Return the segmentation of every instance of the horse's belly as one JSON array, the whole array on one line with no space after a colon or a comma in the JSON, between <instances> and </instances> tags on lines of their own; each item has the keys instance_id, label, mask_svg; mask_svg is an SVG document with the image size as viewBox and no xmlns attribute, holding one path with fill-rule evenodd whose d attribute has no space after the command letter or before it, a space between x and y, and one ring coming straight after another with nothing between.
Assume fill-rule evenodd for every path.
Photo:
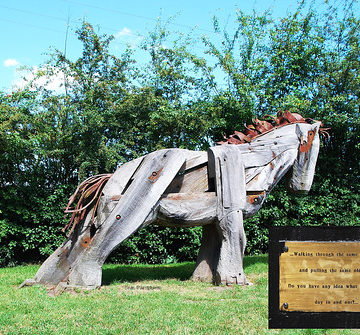
<instances>
[{"instance_id":1,"label":"horse's belly","mask_svg":"<svg viewBox=\"0 0 360 335\"><path fill-rule=\"evenodd\" d=\"M217 200L215 192L206 192L202 193L172 193L166 194L160 199L159 207L154 224L165 226L185 227L200 226L213 223L216 218L216 214ZM244 218L247 218L255 214L261 207L265 199L266 193L262 191L258 192L247 192L245 208L243 210Z\"/></svg>"},{"instance_id":2,"label":"horse's belly","mask_svg":"<svg viewBox=\"0 0 360 335\"><path fill-rule=\"evenodd\" d=\"M214 192L205 192L203 193L173 193L165 194L160 201L156 224L163 226L176 226L180 227L199 226L212 223L216 217L216 196Z\"/></svg>"}]
</instances>

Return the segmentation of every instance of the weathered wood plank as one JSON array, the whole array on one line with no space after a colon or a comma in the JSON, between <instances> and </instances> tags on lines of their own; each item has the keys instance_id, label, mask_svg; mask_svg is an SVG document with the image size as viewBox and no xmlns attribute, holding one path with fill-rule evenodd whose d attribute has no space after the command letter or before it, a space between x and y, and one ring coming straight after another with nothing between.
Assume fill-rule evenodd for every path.
<instances>
[{"instance_id":1,"label":"weathered wood plank","mask_svg":"<svg viewBox=\"0 0 360 335\"><path fill-rule=\"evenodd\" d=\"M168 226L178 226L185 227L203 225L212 223L216 217L216 197L214 192L209 193L179 193L167 194L162 197L159 205L158 220L157 224Z\"/></svg>"},{"instance_id":2,"label":"weathered wood plank","mask_svg":"<svg viewBox=\"0 0 360 335\"><path fill-rule=\"evenodd\" d=\"M196 281L209 282L213 282L215 277L218 263L221 245L221 238L216 225L214 224L203 226L202 231L202 238L201 245L197 259L196 266L192 276L192 280Z\"/></svg>"},{"instance_id":3,"label":"weathered wood plank","mask_svg":"<svg viewBox=\"0 0 360 335\"><path fill-rule=\"evenodd\" d=\"M310 148L305 152L299 152L298 156L293 165L293 171L291 180L289 186L295 191L299 191L308 192L310 189L313 181L318 154L319 153L320 141L318 131L320 124L318 123L313 126L311 130L313 130L316 134L313 139ZM299 126L298 132L301 133L302 138L306 143L307 139L308 131L303 131Z\"/></svg>"},{"instance_id":4,"label":"weathered wood plank","mask_svg":"<svg viewBox=\"0 0 360 335\"><path fill-rule=\"evenodd\" d=\"M194 192L198 193L200 192L204 192L208 190L207 164L202 163L201 165L187 171L182 174L176 176L167 189L164 193L187 193Z\"/></svg>"},{"instance_id":5,"label":"weathered wood plank","mask_svg":"<svg viewBox=\"0 0 360 335\"><path fill-rule=\"evenodd\" d=\"M208 158L215 162L215 168L217 203L217 212L218 222L221 244L220 253L215 278L216 284L247 284L248 282L243 270L243 259L246 243L246 238L243 226L243 213L242 211L246 204L246 195L245 174L244 165L241 153L237 150L235 146L222 146L209 149L209 155L215 158Z\"/></svg>"},{"instance_id":6,"label":"weathered wood plank","mask_svg":"<svg viewBox=\"0 0 360 335\"><path fill-rule=\"evenodd\" d=\"M256 167L260 167L266 165L276 157L286 150L298 148L299 143L295 132L292 137L288 138L280 137L273 140L268 141L264 141L255 145L253 143L240 145L235 146L230 144L224 146L232 146L241 152L243 162L245 169Z\"/></svg>"},{"instance_id":7,"label":"weathered wood plank","mask_svg":"<svg viewBox=\"0 0 360 335\"><path fill-rule=\"evenodd\" d=\"M262 169L252 180L247 183L246 188L247 191L264 191L269 192L286 173L290 169L294 162L296 158L297 153L297 149L285 150L282 154L277 156Z\"/></svg>"},{"instance_id":8,"label":"weathered wood plank","mask_svg":"<svg viewBox=\"0 0 360 335\"><path fill-rule=\"evenodd\" d=\"M235 210L240 210L244 207L246 199L246 189L244 165L241 153L237 150L238 146L222 146L214 147L209 149L209 156L213 156L208 159L215 163L216 188L216 192L218 200L217 209L217 214L220 221L228 210L234 211Z\"/></svg>"},{"instance_id":9,"label":"weathered wood plank","mask_svg":"<svg viewBox=\"0 0 360 335\"><path fill-rule=\"evenodd\" d=\"M149 222L153 222L157 225L171 227L190 227L202 225L213 224L217 218L216 215L216 207L217 201L215 192L207 192L205 193L186 193L164 194L159 203L159 213L150 215L146 221ZM246 192L246 202L243 211L244 218L247 218L255 214L261 208L266 196L266 191ZM160 215L160 220L155 220L157 215Z\"/></svg>"},{"instance_id":10,"label":"weathered wood plank","mask_svg":"<svg viewBox=\"0 0 360 335\"><path fill-rule=\"evenodd\" d=\"M208 156L206 151L194 151L186 150L186 159L185 163L179 172L185 172L191 169L193 169L197 167L207 163Z\"/></svg>"},{"instance_id":11,"label":"weathered wood plank","mask_svg":"<svg viewBox=\"0 0 360 335\"><path fill-rule=\"evenodd\" d=\"M128 162L120 166L106 184L102 192L106 197L110 198L116 195L122 194L125 188L141 164L145 156L143 156Z\"/></svg>"}]
</instances>

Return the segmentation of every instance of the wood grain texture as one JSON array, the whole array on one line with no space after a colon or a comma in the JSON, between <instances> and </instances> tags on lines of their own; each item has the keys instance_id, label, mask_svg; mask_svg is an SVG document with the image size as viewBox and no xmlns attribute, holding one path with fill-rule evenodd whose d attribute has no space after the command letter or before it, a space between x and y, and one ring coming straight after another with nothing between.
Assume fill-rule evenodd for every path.
<instances>
[{"instance_id":1,"label":"wood grain texture","mask_svg":"<svg viewBox=\"0 0 360 335\"><path fill-rule=\"evenodd\" d=\"M115 172L109 180L102 191L103 195L110 198L118 194L122 194L125 188L143 161L144 157L140 157L136 159L128 162L120 166Z\"/></svg>"},{"instance_id":2,"label":"wood grain texture","mask_svg":"<svg viewBox=\"0 0 360 335\"><path fill-rule=\"evenodd\" d=\"M192 275L192 280L196 281L207 282L214 282L216 277L216 273L219 259L222 240L217 225L213 224L203 226L202 235L202 239L200 248L196 264L195 269Z\"/></svg>"},{"instance_id":3,"label":"wood grain texture","mask_svg":"<svg viewBox=\"0 0 360 335\"><path fill-rule=\"evenodd\" d=\"M246 238L243 226L243 215L242 210L245 206L246 202L245 170L241 154L235 146L224 146L211 148L209 150L210 161L214 162L214 166L216 184L217 204L218 231L220 235L221 244L215 277L215 284L239 284L243 285L248 283L243 270L243 259L246 243Z\"/></svg>"},{"instance_id":4,"label":"wood grain texture","mask_svg":"<svg viewBox=\"0 0 360 335\"><path fill-rule=\"evenodd\" d=\"M159 206L159 210L157 218L157 224L165 226L186 227L204 225L213 223L216 217L216 198L215 193L211 192L212 193L176 193L164 195L161 199Z\"/></svg>"},{"instance_id":5,"label":"wood grain texture","mask_svg":"<svg viewBox=\"0 0 360 335\"><path fill-rule=\"evenodd\" d=\"M287 150L278 155L266 165L262 168L260 172L251 180L247 183L246 188L247 191L263 191L270 192L281 179L293 165L296 159L298 150L296 148Z\"/></svg>"},{"instance_id":6,"label":"wood grain texture","mask_svg":"<svg viewBox=\"0 0 360 335\"><path fill-rule=\"evenodd\" d=\"M292 178L288 186L295 191L309 192L313 181L317 159L319 151L320 143L318 132L321 123L317 123L307 128L298 126L297 131L298 135L301 139L301 141L306 143L309 131L314 131L315 135L312 140L312 146L305 152L301 152L299 149L299 153L293 165L293 169Z\"/></svg>"},{"instance_id":7,"label":"wood grain texture","mask_svg":"<svg viewBox=\"0 0 360 335\"><path fill-rule=\"evenodd\" d=\"M201 165L198 166L183 172L183 173L178 174L170 184L165 192L166 194L173 193L188 193L193 192L195 193L206 192L208 189L207 162L201 162Z\"/></svg>"}]
</instances>

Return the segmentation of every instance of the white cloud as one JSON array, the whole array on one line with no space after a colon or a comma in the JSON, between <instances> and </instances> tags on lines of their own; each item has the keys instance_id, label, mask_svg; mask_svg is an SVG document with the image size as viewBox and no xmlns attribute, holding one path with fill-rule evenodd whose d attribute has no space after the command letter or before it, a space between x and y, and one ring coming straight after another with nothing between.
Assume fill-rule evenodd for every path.
<instances>
[{"instance_id":1,"label":"white cloud","mask_svg":"<svg viewBox=\"0 0 360 335\"><path fill-rule=\"evenodd\" d=\"M12 67L20 65L20 64L17 60L12 58L9 58L5 60L3 64L4 64L5 67Z\"/></svg>"},{"instance_id":2,"label":"white cloud","mask_svg":"<svg viewBox=\"0 0 360 335\"><path fill-rule=\"evenodd\" d=\"M120 38L129 36L133 35L131 31L131 30L126 27L124 27L121 31L117 32L114 36L116 37L114 38Z\"/></svg>"},{"instance_id":3,"label":"white cloud","mask_svg":"<svg viewBox=\"0 0 360 335\"><path fill-rule=\"evenodd\" d=\"M47 68L38 67L36 66L31 69L16 76L15 80L11 83L14 89L22 89L32 81L32 88L44 88L55 92L60 94L65 93L65 89L64 85L65 81L64 73L55 69L51 67L46 69ZM73 80L72 78L67 78L68 83L71 84ZM50 75L46 75L45 72L49 73L51 71L54 73Z\"/></svg>"},{"instance_id":4,"label":"white cloud","mask_svg":"<svg viewBox=\"0 0 360 335\"><path fill-rule=\"evenodd\" d=\"M123 49L124 44L125 45L129 46L132 48L136 48L143 39L143 36L133 32L133 31L126 27L123 28L123 29L114 34L115 40L115 49L119 49L117 50Z\"/></svg>"}]
</instances>

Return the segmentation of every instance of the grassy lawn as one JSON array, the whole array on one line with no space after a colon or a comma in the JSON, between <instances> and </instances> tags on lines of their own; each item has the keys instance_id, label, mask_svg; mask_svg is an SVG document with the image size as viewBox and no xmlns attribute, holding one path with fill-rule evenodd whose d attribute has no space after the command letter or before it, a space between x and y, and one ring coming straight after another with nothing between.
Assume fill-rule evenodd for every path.
<instances>
[{"instance_id":1,"label":"grassy lawn","mask_svg":"<svg viewBox=\"0 0 360 335\"><path fill-rule=\"evenodd\" d=\"M49 296L45 288L39 286L16 289L24 279L33 277L39 266L29 266L0 269L0 334L178 334L356 334L360 334L360 331L348 330L267 330L267 255L246 257L245 262L245 271L254 285L246 287L218 287L204 283L195 283L189 280L195 263L185 263L169 265L104 265L103 279L104 285L101 289L85 292L66 292L56 297Z\"/></svg>"}]
</instances>

